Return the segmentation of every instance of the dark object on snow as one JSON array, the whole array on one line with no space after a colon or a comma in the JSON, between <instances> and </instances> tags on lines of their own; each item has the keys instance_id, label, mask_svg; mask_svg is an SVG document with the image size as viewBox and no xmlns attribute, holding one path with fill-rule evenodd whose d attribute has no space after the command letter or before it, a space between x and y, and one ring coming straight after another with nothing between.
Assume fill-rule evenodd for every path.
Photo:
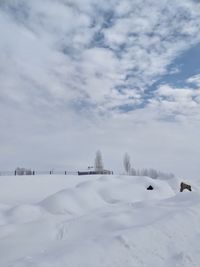
<instances>
[{"instance_id":1,"label":"dark object on snow","mask_svg":"<svg viewBox=\"0 0 200 267\"><path fill-rule=\"evenodd\" d=\"M103 175L101 174L109 175L113 174L113 171L105 170L101 170L99 171L78 171L78 175Z\"/></svg>"},{"instance_id":2,"label":"dark object on snow","mask_svg":"<svg viewBox=\"0 0 200 267\"><path fill-rule=\"evenodd\" d=\"M153 190L154 188L150 185L151 186L147 187L147 190Z\"/></svg>"},{"instance_id":3,"label":"dark object on snow","mask_svg":"<svg viewBox=\"0 0 200 267\"><path fill-rule=\"evenodd\" d=\"M32 173L31 169L21 168L20 169L19 167L15 169L15 175L32 175Z\"/></svg>"},{"instance_id":4,"label":"dark object on snow","mask_svg":"<svg viewBox=\"0 0 200 267\"><path fill-rule=\"evenodd\" d=\"M191 189L191 185L187 184L183 182L181 182L180 187L180 192L183 192L184 189L186 189L190 191L193 191Z\"/></svg>"}]
</instances>

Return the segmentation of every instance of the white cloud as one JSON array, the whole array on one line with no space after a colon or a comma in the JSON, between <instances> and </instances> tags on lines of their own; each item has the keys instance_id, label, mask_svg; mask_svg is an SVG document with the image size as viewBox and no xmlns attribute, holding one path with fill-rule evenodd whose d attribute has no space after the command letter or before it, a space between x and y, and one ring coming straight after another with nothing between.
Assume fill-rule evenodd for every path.
<instances>
[{"instance_id":1,"label":"white cloud","mask_svg":"<svg viewBox=\"0 0 200 267\"><path fill-rule=\"evenodd\" d=\"M122 2L116 1L83 1L53 1L17 1L13 2L7 1L2 2L1 17L1 26L0 33L4 37L1 43L1 55L4 59L1 66L8 76L16 77L21 88L27 87L28 80L32 88L32 83L52 97L64 99L69 102L74 99L87 97L87 101L91 101L91 104L107 106L122 105L126 94L126 101L130 103L130 95L138 94L138 89L142 92L160 76L166 72L168 66L176 56L200 39L200 18L199 5L189 0L168 2L164 1L133 1L126 0ZM121 86L125 89L116 94L114 90ZM122 92L121 104L118 97L115 101L115 96ZM28 89L21 90L25 96ZM109 104L112 98L113 104ZM6 29L9 28L9 35Z\"/></svg>"},{"instance_id":2,"label":"white cloud","mask_svg":"<svg viewBox=\"0 0 200 267\"><path fill-rule=\"evenodd\" d=\"M120 154L131 150L136 164L167 168L166 171L175 171L178 164L181 171L181 163L176 159L181 153L181 142L177 141L182 131L187 133L184 140L187 150L192 145L192 151L188 160L193 160L198 154L195 145L199 131L197 124L199 117L199 88L193 89L191 85L183 89L162 84L155 93L151 92L151 102L149 98L149 86L167 72L170 65L176 57L200 41L200 5L190 0L178 1L137 0L109 1L87 0L27 1L23 0L7 1L0 2L0 112L5 115L0 120L2 129L0 143L6 153L1 158L3 165L16 167L17 163L37 166L41 166L41 157L48 168L55 161L58 167L63 167L65 161L71 166L76 166L78 154L80 166L87 165L96 150L100 148L107 154L113 168L120 165ZM193 83L199 87L199 77L195 76L188 79L188 83ZM166 159L171 156L170 143L173 148L173 159ZM132 106L133 111L126 112L126 106ZM187 122L190 122L191 129L187 132ZM170 126L173 136L167 132ZM32 152L27 158L29 148ZM160 120L169 118L168 122ZM166 144L161 142L166 138ZM179 122L174 126L174 121ZM42 156L37 158L38 153ZM197 130L193 132L195 126ZM144 102L148 103L145 107Z\"/></svg>"},{"instance_id":3,"label":"white cloud","mask_svg":"<svg viewBox=\"0 0 200 267\"><path fill-rule=\"evenodd\" d=\"M155 98L150 101L149 107L153 109L153 110L157 110L157 117L161 119L165 119L169 118L172 120L192 122L200 120L200 101L199 103L200 97L200 88L195 90L192 88L175 88L170 86L166 84L167 85L161 85L155 93Z\"/></svg>"},{"instance_id":4,"label":"white cloud","mask_svg":"<svg viewBox=\"0 0 200 267\"><path fill-rule=\"evenodd\" d=\"M196 74L198 75L195 75L187 79L187 83L196 85L196 86L200 87L200 74Z\"/></svg>"}]
</instances>

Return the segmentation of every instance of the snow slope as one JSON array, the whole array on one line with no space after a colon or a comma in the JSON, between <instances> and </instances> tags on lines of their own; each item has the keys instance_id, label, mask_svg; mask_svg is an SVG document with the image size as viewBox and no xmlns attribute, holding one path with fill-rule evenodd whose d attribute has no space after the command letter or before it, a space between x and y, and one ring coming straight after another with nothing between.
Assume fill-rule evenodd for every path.
<instances>
[{"instance_id":1,"label":"snow slope","mask_svg":"<svg viewBox=\"0 0 200 267\"><path fill-rule=\"evenodd\" d=\"M185 267L200 266L200 196L198 186L194 187L196 191L179 193L179 179L168 180L156 180L146 177L113 176L18 176L16 177L0 177L0 267L138 267L142 266L155 267L167 267L176 266ZM155 188L151 191L145 190L150 184Z\"/></svg>"}]
</instances>

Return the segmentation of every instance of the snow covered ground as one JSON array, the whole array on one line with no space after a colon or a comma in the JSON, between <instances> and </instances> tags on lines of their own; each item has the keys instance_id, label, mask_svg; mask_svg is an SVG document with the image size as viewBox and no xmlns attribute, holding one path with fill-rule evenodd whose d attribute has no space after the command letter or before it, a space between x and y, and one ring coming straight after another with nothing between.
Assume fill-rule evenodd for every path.
<instances>
[{"instance_id":1,"label":"snow covered ground","mask_svg":"<svg viewBox=\"0 0 200 267\"><path fill-rule=\"evenodd\" d=\"M179 180L174 178L169 180L156 180L146 177L116 176L55 176L30 176L0 177L0 267L141 267L187 267L200 266L200 196L198 184L194 191L179 193ZM150 184L155 188L151 191L145 190Z\"/></svg>"}]
</instances>

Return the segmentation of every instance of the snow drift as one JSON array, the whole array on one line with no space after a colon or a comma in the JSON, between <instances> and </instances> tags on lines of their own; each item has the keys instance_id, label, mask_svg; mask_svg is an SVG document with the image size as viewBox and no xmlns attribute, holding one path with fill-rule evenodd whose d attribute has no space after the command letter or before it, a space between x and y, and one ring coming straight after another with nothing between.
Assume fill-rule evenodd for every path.
<instances>
[{"instance_id":1,"label":"snow drift","mask_svg":"<svg viewBox=\"0 0 200 267\"><path fill-rule=\"evenodd\" d=\"M200 211L200 196L197 186L196 191L179 193L178 180L174 178L169 180L156 180L146 177L114 176L86 176L82 177L74 176L52 176L22 177L18 176L14 178L0 177L0 266L5 267L101 267L112 267L155 266L164 267L179 266L183 267L200 266L200 233L199 229ZM149 185L153 186L154 190L146 190Z\"/></svg>"}]
</instances>

